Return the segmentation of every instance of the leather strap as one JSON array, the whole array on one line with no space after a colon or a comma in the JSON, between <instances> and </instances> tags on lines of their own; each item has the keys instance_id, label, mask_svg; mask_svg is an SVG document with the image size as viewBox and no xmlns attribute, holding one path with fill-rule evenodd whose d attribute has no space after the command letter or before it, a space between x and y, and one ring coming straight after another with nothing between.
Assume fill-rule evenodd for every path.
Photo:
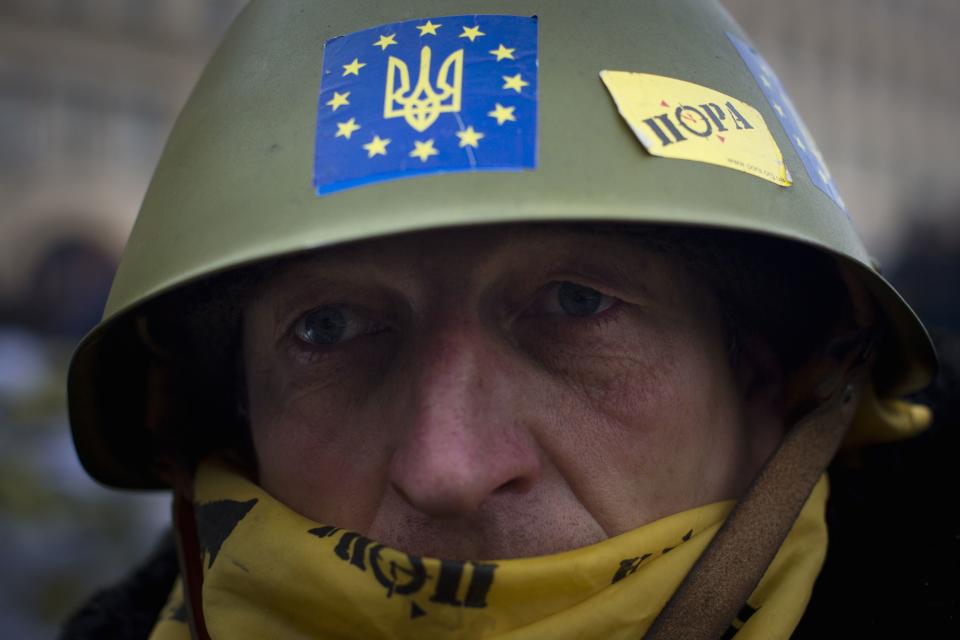
<instances>
[{"instance_id":1,"label":"leather strap","mask_svg":"<svg viewBox=\"0 0 960 640\"><path fill-rule=\"evenodd\" d=\"M858 399L858 390L868 368L872 340L862 332L847 337L847 351L838 358L836 342L827 351L828 358L818 360L803 377L812 409L797 421L764 466L707 548L656 619L645 637L649 640L717 640L728 628L763 576L790 530L817 481L836 453L851 421Z\"/></svg>"}]
</instances>

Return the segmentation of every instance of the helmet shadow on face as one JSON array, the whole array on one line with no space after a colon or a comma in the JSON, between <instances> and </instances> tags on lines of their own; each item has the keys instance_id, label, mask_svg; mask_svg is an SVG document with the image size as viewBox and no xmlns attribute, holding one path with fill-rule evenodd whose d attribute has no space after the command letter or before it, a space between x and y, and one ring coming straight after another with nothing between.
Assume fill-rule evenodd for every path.
<instances>
[{"instance_id":1,"label":"helmet shadow on face","mask_svg":"<svg viewBox=\"0 0 960 640\"><path fill-rule=\"evenodd\" d=\"M754 366L761 351L774 360L777 367L765 367L765 371L782 370L786 376L827 340L838 316L849 312L848 294L832 259L801 245L743 233L692 228L588 224L563 226L592 234L627 236L643 250L662 252L678 258L688 272L718 303L731 367L738 372L746 350ZM231 451L254 478L257 464L247 425L246 373L241 355L243 311L271 279L316 254L306 253L281 258L210 278L154 302L145 314L139 335L153 355L154 363L175 368L177 393L166 393L167 412L180 417L166 420L157 434L167 457L175 455L190 466L213 451Z\"/></svg>"}]
</instances>

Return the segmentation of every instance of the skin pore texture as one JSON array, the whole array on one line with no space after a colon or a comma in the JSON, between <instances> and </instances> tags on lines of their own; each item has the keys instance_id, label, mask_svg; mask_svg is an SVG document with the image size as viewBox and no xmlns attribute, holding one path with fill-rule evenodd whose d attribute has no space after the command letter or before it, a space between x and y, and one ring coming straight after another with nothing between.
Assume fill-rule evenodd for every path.
<instances>
[{"instance_id":1,"label":"skin pore texture","mask_svg":"<svg viewBox=\"0 0 960 640\"><path fill-rule=\"evenodd\" d=\"M317 251L270 274L244 309L243 335L249 418L261 486L283 503L312 520L351 529L412 554L458 559L500 559L556 553L600 541L677 512L741 495L782 435L778 377L769 363L747 351L733 368L718 302L681 259L625 235L547 226L514 226L419 232Z\"/></svg>"}]
</instances>

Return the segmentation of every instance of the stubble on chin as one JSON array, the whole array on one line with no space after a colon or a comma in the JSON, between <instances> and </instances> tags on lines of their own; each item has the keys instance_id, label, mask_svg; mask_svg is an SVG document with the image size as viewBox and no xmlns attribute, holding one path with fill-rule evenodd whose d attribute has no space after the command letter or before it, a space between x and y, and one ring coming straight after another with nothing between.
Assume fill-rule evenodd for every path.
<instances>
[{"instance_id":1,"label":"stubble on chin","mask_svg":"<svg viewBox=\"0 0 960 640\"><path fill-rule=\"evenodd\" d=\"M381 543L411 555L463 561L476 560L501 560L555 554L603 541L607 536L598 524L588 516L564 516L553 514L547 516L520 509L501 509L487 512L481 510L473 514L448 518L435 518L416 512L399 515L388 522L378 517L367 536Z\"/></svg>"}]
</instances>

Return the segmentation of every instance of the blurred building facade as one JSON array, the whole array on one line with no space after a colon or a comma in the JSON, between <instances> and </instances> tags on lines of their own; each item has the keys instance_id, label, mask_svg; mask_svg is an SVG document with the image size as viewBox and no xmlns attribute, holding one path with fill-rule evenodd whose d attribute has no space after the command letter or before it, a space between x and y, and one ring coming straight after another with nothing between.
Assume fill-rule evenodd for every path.
<instances>
[{"instance_id":1,"label":"blurred building facade","mask_svg":"<svg viewBox=\"0 0 960 640\"><path fill-rule=\"evenodd\" d=\"M957 239L959 226L950 219L960 210L960 172L955 165L960 142L960 74L955 66L960 58L960 3L955 0L722 0L780 76L820 147L857 226L870 248L884 263L895 262L914 223L934 226Z\"/></svg>"},{"instance_id":2,"label":"blurred building facade","mask_svg":"<svg viewBox=\"0 0 960 640\"><path fill-rule=\"evenodd\" d=\"M29 296L37 277L66 245L115 261L129 232L144 191L172 122L224 28L243 3L239 0L0 0L0 263L0 305L7 307Z\"/></svg>"},{"instance_id":3,"label":"blurred building facade","mask_svg":"<svg viewBox=\"0 0 960 640\"><path fill-rule=\"evenodd\" d=\"M95 590L121 578L146 552L169 523L169 498L126 495L99 487L79 468L66 424L64 389L66 363L74 343L98 319L117 260L171 124L208 56L242 1L238 0L0 0L0 541L0 576L0 630L8 638L54 637L64 618Z\"/></svg>"}]
</instances>

